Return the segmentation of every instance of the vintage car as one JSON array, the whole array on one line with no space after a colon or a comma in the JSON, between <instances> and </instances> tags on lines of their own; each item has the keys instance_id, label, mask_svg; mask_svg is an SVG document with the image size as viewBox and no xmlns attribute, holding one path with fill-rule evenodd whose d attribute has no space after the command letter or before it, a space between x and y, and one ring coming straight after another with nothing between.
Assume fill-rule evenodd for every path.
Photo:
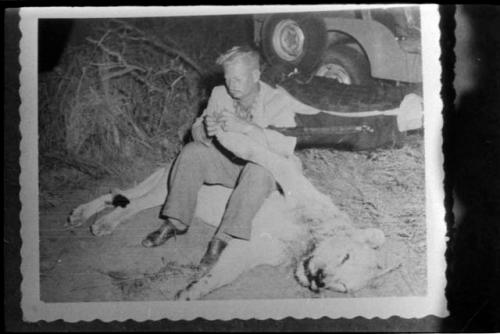
<instances>
[{"instance_id":1,"label":"vintage car","mask_svg":"<svg viewBox=\"0 0 500 334\"><path fill-rule=\"evenodd\" d=\"M422 128L423 123L422 100L422 70L419 8L414 6L370 9L300 13L257 14L253 16L255 42L260 49L268 64L264 79L281 86L306 105L317 109L319 113L315 115L297 115L297 128L282 131L297 136L299 147L325 145L355 150L375 148L390 145L400 145L405 132Z\"/></svg>"},{"instance_id":2,"label":"vintage car","mask_svg":"<svg viewBox=\"0 0 500 334\"><path fill-rule=\"evenodd\" d=\"M335 79L340 82L348 84L365 84L374 79L381 79L399 82L418 83L422 81L422 71L419 8L409 6L383 9L373 9L303 13L263 14L254 15L254 37L256 44L260 45L267 60L273 65L281 66L285 69L308 73Z\"/></svg>"}]
</instances>

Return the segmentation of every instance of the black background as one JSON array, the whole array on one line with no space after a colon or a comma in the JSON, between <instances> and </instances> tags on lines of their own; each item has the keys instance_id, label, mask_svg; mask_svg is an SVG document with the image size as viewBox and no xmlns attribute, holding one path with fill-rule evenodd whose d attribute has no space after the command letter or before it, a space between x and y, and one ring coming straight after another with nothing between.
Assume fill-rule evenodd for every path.
<instances>
[{"instance_id":1,"label":"black background","mask_svg":"<svg viewBox=\"0 0 500 334\"><path fill-rule=\"evenodd\" d=\"M4 325L6 331L212 331L381 331L412 332L496 332L500 331L500 311L498 298L500 286L499 262L500 184L500 102L499 68L500 36L500 12L497 6L465 6L465 13L471 22L475 61L481 64L475 89L463 96L459 105L454 105L455 93L453 86L455 57L453 51L455 43L454 31L455 25L455 6L445 5L440 8L441 17L443 64L442 90L445 124L443 131L446 175L445 182L448 233L450 238L447 253L447 287L446 294L451 315L446 320L431 316L420 319L402 319L397 317L368 320L360 317L352 319L308 319L298 320L289 318L279 321L270 320L260 321L256 320L210 321L199 319L192 321L164 321L138 323L133 321L105 323L100 321L73 324L61 321L30 323L23 322L20 306L20 259L19 182L19 97L18 62L20 33L18 27L19 18L15 9L6 10L4 29L4 241ZM48 53L40 53L40 66L45 70L50 70L57 62L56 58L64 45L64 33L66 27L60 27L59 34L51 34L53 46ZM457 227L451 210L453 203L451 193L453 188L464 206L465 213ZM11 2L12 5L28 5L24 2Z\"/></svg>"}]
</instances>

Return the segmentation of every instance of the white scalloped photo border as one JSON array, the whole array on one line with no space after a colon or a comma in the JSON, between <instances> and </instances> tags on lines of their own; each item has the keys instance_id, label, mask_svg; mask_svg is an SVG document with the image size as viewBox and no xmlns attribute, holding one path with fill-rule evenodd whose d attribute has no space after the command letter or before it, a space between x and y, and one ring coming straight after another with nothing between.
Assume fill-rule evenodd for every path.
<instances>
[{"instance_id":1,"label":"white scalloped photo border","mask_svg":"<svg viewBox=\"0 0 500 334\"><path fill-rule=\"evenodd\" d=\"M23 277L21 286L23 319L30 322L42 320L51 321L61 319L68 322L100 320L107 321L132 319L138 321L166 319L175 320L191 320L199 317L210 320L251 319L282 319L286 317L318 319L325 316L331 318L378 317L384 319L394 316L406 318L418 318L432 315L443 317L448 315L445 296L446 272L445 252L446 248L446 232L443 182L444 178L442 146L442 102L440 97L441 83L439 12L437 5L421 5L424 112L426 222L427 232L427 294L421 297L341 298L327 299L215 300L206 301L120 302L45 303L40 300L39 259L38 158L37 71L38 18L82 18L177 16L265 13L277 11L286 12L312 11L360 8L360 5L289 6L224 6L166 7L93 7L25 8L20 9L21 49L20 57L21 69L20 77L21 115L20 129L22 136L20 147L21 152L20 197L22 205L21 214L22 259L21 270Z\"/></svg>"}]
</instances>

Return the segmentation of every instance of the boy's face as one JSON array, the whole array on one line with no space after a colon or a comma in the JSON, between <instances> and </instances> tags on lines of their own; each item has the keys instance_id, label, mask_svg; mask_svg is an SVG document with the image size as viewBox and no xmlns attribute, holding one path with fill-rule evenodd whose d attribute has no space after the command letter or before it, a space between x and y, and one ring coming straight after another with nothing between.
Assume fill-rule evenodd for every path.
<instances>
[{"instance_id":1,"label":"boy's face","mask_svg":"<svg viewBox=\"0 0 500 334\"><path fill-rule=\"evenodd\" d=\"M226 85L230 95L235 99L241 99L249 95L255 88L258 82L260 74L260 71L251 67L245 60L239 59L231 63L227 64L224 68L224 72Z\"/></svg>"}]
</instances>

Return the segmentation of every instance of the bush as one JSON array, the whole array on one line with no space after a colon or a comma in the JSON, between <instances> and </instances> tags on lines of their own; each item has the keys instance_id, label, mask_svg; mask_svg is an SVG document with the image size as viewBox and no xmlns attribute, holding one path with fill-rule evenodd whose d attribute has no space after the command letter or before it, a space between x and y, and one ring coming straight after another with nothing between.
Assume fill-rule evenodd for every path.
<instances>
[{"instance_id":1,"label":"bush","mask_svg":"<svg viewBox=\"0 0 500 334\"><path fill-rule=\"evenodd\" d=\"M58 66L54 71L41 74L39 80L39 125L41 162L52 161L53 155L64 156L67 160L76 158L98 166L121 166L140 157L153 157L164 162L172 159L181 147L192 122L209 94L210 87L201 87L202 79L210 76L217 71L214 61L218 54L233 45L247 42L246 22L243 18L203 17L166 18L116 20L88 20L77 22L74 36L66 48Z\"/></svg>"}]
</instances>

